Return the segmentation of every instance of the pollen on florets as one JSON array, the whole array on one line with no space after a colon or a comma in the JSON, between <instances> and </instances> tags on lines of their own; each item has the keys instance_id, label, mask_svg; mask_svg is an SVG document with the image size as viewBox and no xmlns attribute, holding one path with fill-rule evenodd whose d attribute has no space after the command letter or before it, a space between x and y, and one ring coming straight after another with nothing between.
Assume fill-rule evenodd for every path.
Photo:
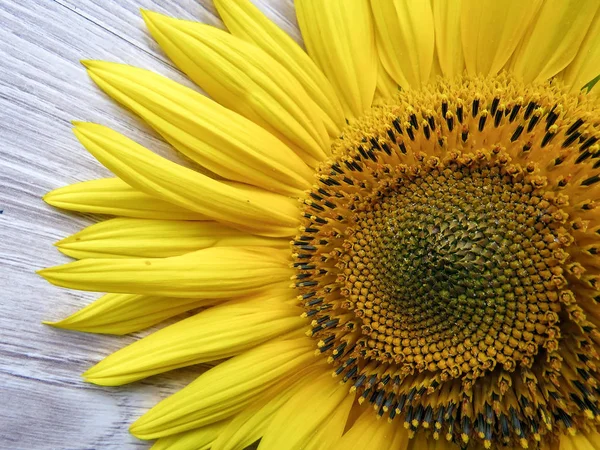
<instances>
[{"instance_id":1,"label":"pollen on florets","mask_svg":"<svg viewBox=\"0 0 600 450\"><path fill-rule=\"evenodd\" d=\"M566 95L558 85L542 84L527 87L504 75L493 79L467 78L452 82L445 81L424 90L404 92L351 123L332 147L333 156L320 170L317 183L304 199L303 225L293 244L299 298L312 322L307 334L315 338L318 351L332 364L334 374L359 394L359 402L372 404L377 414L404 424L412 435L420 429L463 445L475 439L489 449L492 445L533 446L556 438L560 434L595 426L600 421L598 357L600 315L596 307L600 286L600 226L597 211L600 183L600 107L584 97Z\"/></svg>"}]
</instances>

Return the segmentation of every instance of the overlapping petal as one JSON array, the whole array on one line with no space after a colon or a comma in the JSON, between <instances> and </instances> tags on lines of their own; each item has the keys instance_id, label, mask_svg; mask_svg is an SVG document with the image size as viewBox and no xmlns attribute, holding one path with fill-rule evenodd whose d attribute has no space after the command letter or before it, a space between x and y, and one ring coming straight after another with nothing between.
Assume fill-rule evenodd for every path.
<instances>
[{"instance_id":1,"label":"overlapping petal","mask_svg":"<svg viewBox=\"0 0 600 450\"><path fill-rule=\"evenodd\" d=\"M242 411L237 414L214 441L212 450L243 449L259 439L281 407L285 404L318 375L324 372L324 361L316 361L315 363L308 365L286 379L269 389L262 398L250 404Z\"/></svg>"},{"instance_id":2,"label":"overlapping petal","mask_svg":"<svg viewBox=\"0 0 600 450\"><path fill-rule=\"evenodd\" d=\"M331 377L330 371L328 370L317 377L313 377L313 382L304 386L277 411L272 421L263 435L261 442L261 448L268 450L291 450L301 448L305 448L314 436L319 433L321 428L327 425L327 420L333 416L335 411L339 408L345 413L340 421L344 424L350 409L349 404L345 401L349 398L353 399L354 394L349 394L347 386L339 383Z\"/></svg>"},{"instance_id":3,"label":"overlapping petal","mask_svg":"<svg viewBox=\"0 0 600 450\"><path fill-rule=\"evenodd\" d=\"M207 216L149 195L130 186L118 178L106 178L82 182L56 189L46 194L43 198L46 203L59 208L80 212L102 214L139 218L169 220L207 220Z\"/></svg>"},{"instance_id":4,"label":"overlapping petal","mask_svg":"<svg viewBox=\"0 0 600 450\"><path fill-rule=\"evenodd\" d=\"M371 105L375 91L377 79L377 64L374 33L368 0L297 0L295 4L298 21L308 53L331 82L347 117L357 116L365 112Z\"/></svg>"},{"instance_id":5,"label":"overlapping petal","mask_svg":"<svg viewBox=\"0 0 600 450\"><path fill-rule=\"evenodd\" d=\"M208 450L212 448L215 440L229 423L228 419L220 422L215 423L196 429L166 437L157 440L155 444L151 448L151 450Z\"/></svg>"},{"instance_id":6,"label":"overlapping petal","mask_svg":"<svg viewBox=\"0 0 600 450\"><path fill-rule=\"evenodd\" d=\"M435 41L437 57L442 74L447 77L455 77L462 74L465 66L461 37L461 22L462 0L446 1L448 0L432 0L432 8L434 23Z\"/></svg>"},{"instance_id":7,"label":"overlapping petal","mask_svg":"<svg viewBox=\"0 0 600 450\"><path fill-rule=\"evenodd\" d=\"M416 88L429 81L433 61L435 45L433 15L430 2L418 0L403 0L387 1L371 0L371 6L376 27L378 54L386 70L395 81L404 89L411 87Z\"/></svg>"},{"instance_id":8,"label":"overlapping petal","mask_svg":"<svg viewBox=\"0 0 600 450\"><path fill-rule=\"evenodd\" d=\"M119 385L132 382L149 376L182 367L226 358L239 354L275 337L305 326L305 320L300 318L301 311L298 307L275 301L265 302L260 300L237 301L210 308L195 315L164 328L114 353L87 371L84 375L87 381L103 385Z\"/></svg>"},{"instance_id":9,"label":"overlapping petal","mask_svg":"<svg viewBox=\"0 0 600 450\"><path fill-rule=\"evenodd\" d=\"M546 80L554 76L570 64L575 58L591 25L596 13L600 7L600 3L596 0L545 0L514 54L509 65L509 70L526 82L541 81Z\"/></svg>"},{"instance_id":10,"label":"overlapping petal","mask_svg":"<svg viewBox=\"0 0 600 450\"><path fill-rule=\"evenodd\" d=\"M42 270L37 272L53 284L74 289L103 292L141 294L189 298L224 298L252 293L267 285L288 279L293 273L285 257L276 251L258 248L222 248L208 248L184 255L166 258L152 258L86 259Z\"/></svg>"},{"instance_id":11,"label":"overlapping petal","mask_svg":"<svg viewBox=\"0 0 600 450\"><path fill-rule=\"evenodd\" d=\"M289 240L262 237L246 233L213 221L171 221L144 219L116 218L97 223L61 240L55 244L61 252L76 259L91 258L146 257L163 257L176 256L211 247L256 247L289 248Z\"/></svg>"},{"instance_id":12,"label":"overlapping petal","mask_svg":"<svg viewBox=\"0 0 600 450\"><path fill-rule=\"evenodd\" d=\"M268 130L290 146L310 165L315 166L329 154L329 138L325 126L319 118L319 110L303 88L288 70L263 50L256 46L219 29L200 23L175 19L159 14L145 11L143 16L153 36L172 60L195 82L220 104L244 116Z\"/></svg>"},{"instance_id":13,"label":"overlapping petal","mask_svg":"<svg viewBox=\"0 0 600 450\"><path fill-rule=\"evenodd\" d=\"M518 0L509 0L500 2L495 0L462 0L461 27L462 43L467 72L473 75L496 75L505 65L523 37L542 4L542 0L533 0L525 2Z\"/></svg>"},{"instance_id":14,"label":"overlapping petal","mask_svg":"<svg viewBox=\"0 0 600 450\"><path fill-rule=\"evenodd\" d=\"M164 137L171 144L185 155L218 175L228 179L256 185L265 189L288 194L297 194L299 190L305 189L311 179L311 171L295 153L270 133L254 123L191 89L149 71L126 65L97 61L84 61L91 78L109 95L138 114ZM107 136L91 124L82 124L76 128L80 135L94 134L97 139Z\"/></svg>"},{"instance_id":15,"label":"overlapping petal","mask_svg":"<svg viewBox=\"0 0 600 450\"><path fill-rule=\"evenodd\" d=\"M288 236L293 235L297 226L297 203L292 199L246 185L221 182L179 165L157 155L117 132L96 124L83 124L76 127L76 135L87 149L104 165L128 184L148 194L220 221L231 224L237 228L265 236Z\"/></svg>"},{"instance_id":16,"label":"overlapping petal","mask_svg":"<svg viewBox=\"0 0 600 450\"><path fill-rule=\"evenodd\" d=\"M242 410L257 399L272 386L305 366L314 358L312 340L304 337L292 339L279 339L263 344L230 359L207 371L185 388L159 403L132 425L130 430L134 435L143 439L153 439L207 425L225 419Z\"/></svg>"},{"instance_id":17,"label":"overlapping petal","mask_svg":"<svg viewBox=\"0 0 600 450\"><path fill-rule=\"evenodd\" d=\"M153 295L121 294L106 294L100 298L65 319L55 322L44 322L58 328L94 333L122 335L144 329L184 312L200 307L206 306L216 303L220 299L162 297Z\"/></svg>"},{"instance_id":18,"label":"overlapping petal","mask_svg":"<svg viewBox=\"0 0 600 450\"><path fill-rule=\"evenodd\" d=\"M282 30L269 20L248 0L215 0L215 5L221 17L228 29L233 35L252 43L267 53L287 69L302 86L310 97L320 109L320 115L331 137L337 137L340 129L344 123L344 116L341 105L329 81L306 53Z\"/></svg>"},{"instance_id":19,"label":"overlapping petal","mask_svg":"<svg viewBox=\"0 0 600 450\"><path fill-rule=\"evenodd\" d=\"M371 408L365 408L360 416L341 438L332 448L332 450L362 450L367 448L371 450L406 450L409 445L408 431L397 423L386 421L388 420L378 420L377 415ZM415 447L415 450L426 450L428 447ZM432 444L440 442L430 439Z\"/></svg>"},{"instance_id":20,"label":"overlapping petal","mask_svg":"<svg viewBox=\"0 0 600 450\"><path fill-rule=\"evenodd\" d=\"M581 90L584 86L596 77L600 75L600 8L599 8L583 42L575 58L563 72L561 77L564 83L574 92ZM595 88L594 92L598 93Z\"/></svg>"}]
</instances>

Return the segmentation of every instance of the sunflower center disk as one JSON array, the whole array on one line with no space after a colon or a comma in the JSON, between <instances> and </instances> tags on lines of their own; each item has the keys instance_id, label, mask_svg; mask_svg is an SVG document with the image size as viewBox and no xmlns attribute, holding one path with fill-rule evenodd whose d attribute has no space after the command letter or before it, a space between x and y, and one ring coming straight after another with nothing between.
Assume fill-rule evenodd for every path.
<instances>
[{"instance_id":1,"label":"sunflower center disk","mask_svg":"<svg viewBox=\"0 0 600 450\"><path fill-rule=\"evenodd\" d=\"M541 345L554 344L556 318L550 302L556 300L557 281L561 279L560 259L564 260L559 231L564 220L558 210L533 183L540 179L529 180L514 167L505 167L498 160L478 162L468 157L442 164L436 158L411 168L401 167L405 172L366 198L359 197L353 205L355 212L338 266L343 280L342 294L347 300L343 307L353 311L362 322L364 357L388 363L403 364L403 372L440 371L442 380L468 374L476 377L500 364L506 370L512 371L518 363L530 367Z\"/></svg>"},{"instance_id":2,"label":"sunflower center disk","mask_svg":"<svg viewBox=\"0 0 600 450\"><path fill-rule=\"evenodd\" d=\"M535 448L557 441L561 434L593 429L600 420L599 332L596 301L600 299L599 222L594 199L600 196L598 108L549 84L526 87L509 78L443 82L425 91L406 91L388 104L376 106L368 114L352 121L332 147L332 158L320 168L317 183L304 199L302 228L292 245L299 298L312 325L306 333L315 339L318 354L326 357L336 375L358 394L358 402L372 404L376 414L404 424L411 437L420 429L463 446L472 439L489 448L508 445Z\"/></svg>"}]
</instances>

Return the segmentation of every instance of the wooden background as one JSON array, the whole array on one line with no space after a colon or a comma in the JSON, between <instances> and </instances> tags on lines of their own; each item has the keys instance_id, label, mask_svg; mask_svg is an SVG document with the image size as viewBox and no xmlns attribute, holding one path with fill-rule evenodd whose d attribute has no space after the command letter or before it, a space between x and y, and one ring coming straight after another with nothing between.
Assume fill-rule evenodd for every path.
<instances>
[{"instance_id":1,"label":"wooden background","mask_svg":"<svg viewBox=\"0 0 600 450\"><path fill-rule=\"evenodd\" d=\"M0 392L0 450L63 449L142 449L150 446L130 436L127 430L130 423L158 401L192 380L199 369L189 368L119 388L104 388L82 383L80 373L106 355L144 334L121 337L93 335L56 330L41 324L41 320L58 320L83 306L99 295L55 288L33 273L37 269L62 263L68 260L53 248L52 243L76 231L98 218L61 212L44 204L40 197L47 191L70 183L107 176L107 172L79 145L70 130L70 120L92 121L110 126L171 159L177 159L152 131L111 101L93 85L79 63L80 59L102 59L127 63L151 69L191 86L165 57L146 31L139 13L140 7L182 18L193 19L222 27L209 0L0 0ZM291 0L267 0L255 3L295 38L299 37Z\"/></svg>"}]
</instances>

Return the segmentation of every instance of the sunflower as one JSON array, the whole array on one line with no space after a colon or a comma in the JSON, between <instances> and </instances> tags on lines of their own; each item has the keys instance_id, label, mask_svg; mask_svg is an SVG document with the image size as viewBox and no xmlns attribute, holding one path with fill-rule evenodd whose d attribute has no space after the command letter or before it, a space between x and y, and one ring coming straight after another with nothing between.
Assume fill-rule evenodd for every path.
<instances>
[{"instance_id":1,"label":"sunflower","mask_svg":"<svg viewBox=\"0 0 600 450\"><path fill-rule=\"evenodd\" d=\"M600 3L596 0L465 0L459 1L299 0L294 3L306 52L247 0L215 0L216 7L228 31L143 10L149 31L172 61L211 97L145 70L109 62L83 61L91 77L108 95L138 115L198 168L184 167L159 156L122 135L99 124L74 122L75 136L115 176L56 189L43 197L48 204L65 209L117 216L60 241L57 248L78 261L39 271L48 281L61 287L109 293L53 326L86 332L124 334L140 330L187 311L196 312L114 353L84 373L86 381L105 386L120 385L184 366L206 364L209 368L187 387L156 405L130 427L140 439L158 439L153 449L242 449L258 441L259 449L366 449L377 450L487 448L600 449L600 331L600 215L600 103L593 79L600 71Z\"/></svg>"}]
</instances>

